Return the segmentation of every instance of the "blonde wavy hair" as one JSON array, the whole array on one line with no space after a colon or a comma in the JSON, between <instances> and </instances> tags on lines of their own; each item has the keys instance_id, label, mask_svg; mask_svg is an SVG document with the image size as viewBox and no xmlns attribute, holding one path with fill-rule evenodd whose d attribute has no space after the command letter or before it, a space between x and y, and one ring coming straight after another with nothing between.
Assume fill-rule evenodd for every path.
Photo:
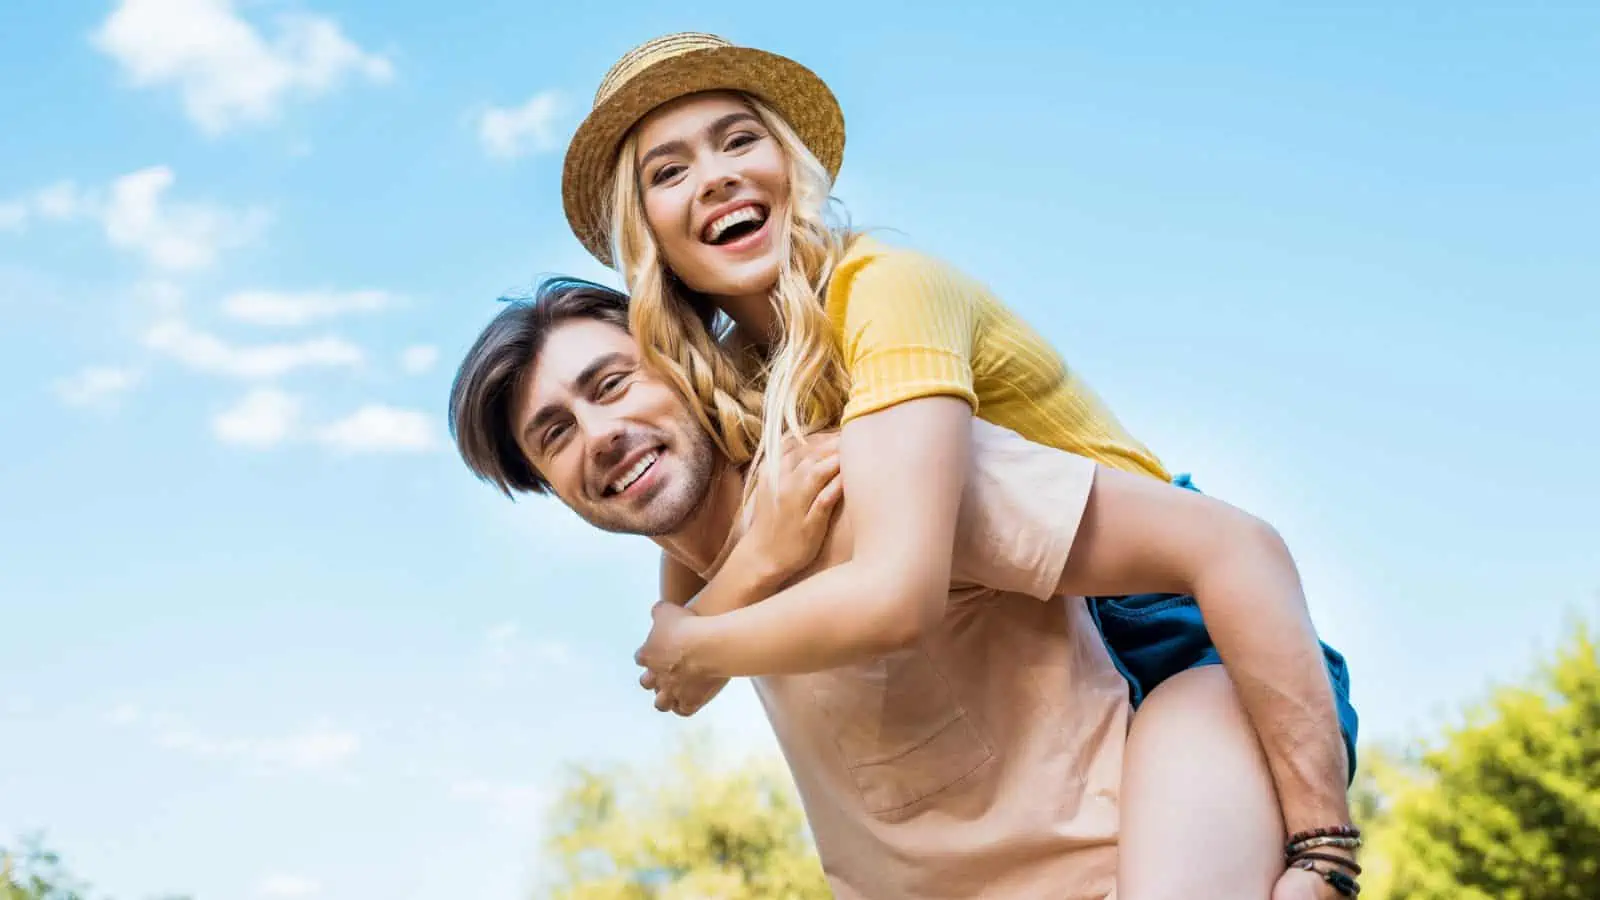
<instances>
[{"instance_id":1,"label":"blonde wavy hair","mask_svg":"<svg viewBox=\"0 0 1600 900\"><path fill-rule=\"evenodd\" d=\"M689 289L668 270L647 221L635 166L637 139L631 133L623 144L615 171L611 213L613 254L630 292L630 329L640 345L643 360L688 399L696 415L731 462L766 468L762 475L775 486L781 454L770 449L837 425L848 399L849 381L832 325L823 307L822 294L853 234L848 227L835 224L829 215L831 177L782 116L754 97L740 94L776 141L788 161L790 192L787 215L776 238L788 248L771 295L778 322L776 342L764 359L732 352L725 342L728 326L718 327L718 309L713 300Z\"/></svg>"}]
</instances>

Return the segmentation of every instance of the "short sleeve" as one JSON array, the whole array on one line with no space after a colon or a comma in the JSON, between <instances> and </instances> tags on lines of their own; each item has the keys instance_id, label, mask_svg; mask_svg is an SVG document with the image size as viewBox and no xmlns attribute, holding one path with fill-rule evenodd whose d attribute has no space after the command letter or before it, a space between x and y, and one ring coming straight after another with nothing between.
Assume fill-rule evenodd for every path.
<instances>
[{"instance_id":1,"label":"short sleeve","mask_svg":"<svg viewBox=\"0 0 1600 900\"><path fill-rule=\"evenodd\" d=\"M851 393L840 424L911 399L932 396L958 396L976 409L979 403L974 389L973 356L978 327L981 297L978 292L936 261L909 252L891 252L876 256L836 274L829 305L840 334L844 362L851 379Z\"/></svg>"}]
</instances>

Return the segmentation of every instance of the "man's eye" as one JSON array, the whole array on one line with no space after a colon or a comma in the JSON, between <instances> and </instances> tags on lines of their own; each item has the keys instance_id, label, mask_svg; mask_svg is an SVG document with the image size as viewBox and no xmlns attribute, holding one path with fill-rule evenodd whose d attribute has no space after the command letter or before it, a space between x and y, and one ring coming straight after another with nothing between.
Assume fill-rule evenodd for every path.
<instances>
[{"instance_id":1,"label":"man's eye","mask_svg":"<svg viewBox=\"0 0 1600 900\"><path fill-rule=\"evenodd\" d=\"M560 423L551 426L545 433L543 443L544 447L548 449L567 432L567 427L565 423Z\"/></svg>"},{"instance_id":2,"label":"man's eye","mask_svg":"<svg viewBox=\"0 0 1600 900\"><path fill-rule=\"evenodd\" d=\"M609 376L599 383L599 395L604 396L609 395L622 384L626 377L625 374L620 373Z\"/></svg>"}]
</instances>

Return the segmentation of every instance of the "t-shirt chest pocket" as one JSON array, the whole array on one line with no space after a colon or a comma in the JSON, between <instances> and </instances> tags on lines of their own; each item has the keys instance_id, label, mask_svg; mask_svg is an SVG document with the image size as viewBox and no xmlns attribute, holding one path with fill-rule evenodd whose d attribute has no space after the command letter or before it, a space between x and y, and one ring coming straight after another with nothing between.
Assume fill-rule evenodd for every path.
<instances>
[{"instance_id":1,"label":"t-shirt chest pocket","mask_svg":"<svg viewBox=\"0 0 1600 900\"><path fill-rule=\"evenodd\" d=\"M880 816L902 810L944 789L974 771L991 757L994 752L960 704L929 653L915 646L865 663L817 673L809 679L813 696L869 813Z\"/></svg>"}]
</instances>

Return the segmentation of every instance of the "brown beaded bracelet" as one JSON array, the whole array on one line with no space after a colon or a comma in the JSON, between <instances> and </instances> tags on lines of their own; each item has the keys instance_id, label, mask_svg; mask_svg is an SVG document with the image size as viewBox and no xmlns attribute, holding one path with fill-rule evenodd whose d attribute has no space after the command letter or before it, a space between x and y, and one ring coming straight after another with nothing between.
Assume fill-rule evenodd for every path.
<instances>
[{"instance_id":1,"label":"brown beaded bracelet","mask_svg":"<svg viewBox=\"0 0 1600 900\"><path fill-rule=\"evenodd\" d=\"M1363 835L1358 827L1351 825L1341 825L1329 827L1312 829L1292 834L1287 843L1291 845L1307 840L1323 837L1336 837L1359 838Z\"/></svg>"},{"instance_id":2,"label":"brown beaded bracelet","mask_svg":"<svg viewBox=\"0 0 1600 900\"><path fill-rule=\"evenodd\" d=\"M1314 873L1319 876L1344 898L1356 898L1362 889L1356 879L1345 873L1335 869L1325 870L1317 868L1311 859L1302 859L1292 864L1291 868L1297 868Z\"/></svg>"},{"instance_id":3,"label":"brown beaded bracelet","mask_svg":"<svg viewBox=\"0 0 1600 900\"><path fill-rule=\"evenodd\" d=\"M1292 857L1304 851L1330 846L1353 851L1360 849L1363 845L1362 839L1354 837L1334 837L1330 836L1306 839L1289 845L1286 849L1286 857Z\"/></svg>"},{"instance_id":4,"label":"brown beaded bracelet","mask_svg":"<svg viewBox=\"0 0 1600 900\"><path fill-rule=\"evenodd\" d=\"M1313 851L1303 851L1290 860L1291 864L1302 859L1313 860L1329 863L1349 869L1356 876L1362 875L1362 867L1353 860L1332 854Z\"/></svg>"}]
</instances>

